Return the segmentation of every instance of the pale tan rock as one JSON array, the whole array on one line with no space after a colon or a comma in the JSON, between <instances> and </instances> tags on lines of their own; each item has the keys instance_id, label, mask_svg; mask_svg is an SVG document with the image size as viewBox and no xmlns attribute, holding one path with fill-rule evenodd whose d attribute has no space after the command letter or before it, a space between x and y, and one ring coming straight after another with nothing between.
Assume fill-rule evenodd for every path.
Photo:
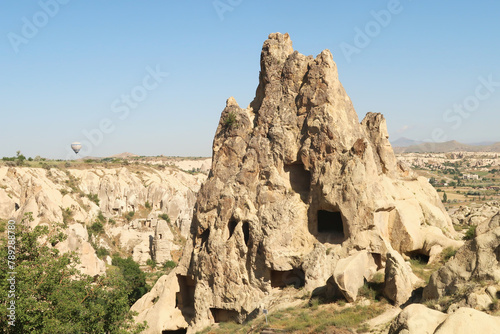
<instances>
[{"instance_id":1,"label":"pale tan rock","mask_svg":"<svg viewBox=\"0 0 500 334\"><path fill-rule=\"evenodd\" d=\"M338 261L334 271L333 276L338 288L346 298L348 302L352 302L356 301L358 290L363 286L364 282L370 280L373 275L377 270L377 266L371 254L366 251L360 251L360 252Z\"/></svg>"},{"instance_id":2,"label":"pale tan rock","mask_svg":"<svg viewBox=\"0 0 500 334\"><path fill-rule=\"evenodd\" d=\"M163 264L168 261L172 259L171 254L173 243L174 236L171 231L170 228L165 220L158 220L155 228L155 232L153 242L152 253L152 257L156 262L158 264Z\"/></svg>"},{"instance_id":3,"label":"pale tan rock","mask_svg":"<svg viewBox=\"0 0 500 334\"><path fill-rule=\"evenodd\" d=\"M7 219L13 216L20 222L25 213L31 212L34 219L29 226L34 227L40 224L55 222L63 223L63 210L69 210L72 214L65 222L74 228L74 222L79 222L88 226L94 223L100 211L107 218L112 218L118 221L124 213L138 209L149 201L154 217L167 212L173 224L177 225L184 237L188 237L196 198L195 194L206 177L204 174L193 175L180 171L176 168L153 169L145 166L140 173L132 173L127 167L117 168L96 167L85 169L70 169L62 170L54 168L50 169L23 167L0 167L0 218ZM145 264L151 257L151 251L154 235L154 227L147 230L129 230L130 226L119 223L115 225L105 224L105 229L111 238L118 238L120 243L138 263ZM78 250L82 258L82 271L91 275L104 272L103 264L89 247L87 235L84 240L82 235L75 236L69 231L70 239L64 249ZM99 206L86 197L90 194L96 194L99 200ZM96 238L95 243L100 245L102 240ZM173 250L178 248L171 246Z\"/></svg>"},{"instance_id":4,"label":"pale tan rock","mask_svg":"<svg viewBox=\"0 0 500 334\"><path fill-rule=\"evenodd\" d=\"M426 179L417 177L406 167L396 161L388 140L385 118L380 114L369 113L361 123L348 96L338 78L337 68L330 52L326 49L314 58L294 51L288 34L274 33L264 43L261 55L261 69L255 98L248 108L243 109L231 97L222 112L213 143L213 156L210 175L198 193L191 227L192 239L188 241L193 251L185 251L182 261L195 279L195 316L190 325L193 330L230 315L243 320L258 310L262 300L280 294L285 285L304 286L309 291L325 286L329 277L345 271L350 277L339 284L353 300L358 287L372 267L366 253L381 267L390 248L405 254L419 253L434 256L439 249L454 243L455 232L439 196ZM364 268L350 268L345 259L358 252Z\"/></svg>"},{"instance_id":5,"label":"pale tan rock","mask_svg":"<svg viewBox=\"0 0 500 334\"><path fill-rule=\"evenodd\" d=\"M160 278L150 292L142 297L132 306L131 311L139 313L135 318L136 322L141 323L146 320L149 327L142 333L147 334L155 334L160 333L165 330L171 330L173 331L189 327L185 317L189 317L194 310L188 310L189 306L184 309L179 309L179 300L182 298L178 279L177 272L173 271L169 275L165 275Z\"/></svg>"},{"instance_id":6,"label":"pale tan rock","mask_svg":"<svg viewBox=\"0 0 500 334\"><path fill-rule=\"evenodd\" d=\"M423 305L419 304L411 304L403 310L393 322L390 327L389 334L430 334L434 333L436 329L447 317L447 315L441 312L430 309Z\"/></svg>"},{"instance_id":7,"label":"pale tan rock","mask_svg":"<svg viewBox=\"0 0 500 334\"><path fill-rule=\"evenodd\" d=\"M467 243L461 248L457 252L454 257L436 272L432 274L428 285L424 288L423 295L424 300L437 299L445 295L453 295L470 282L490 281L500 281L500 268L498 252L500 245L500 227L496 227L488 232L482 234Z\"/></svg>"},{"instance_id":8,"label":"pale tan rock","mask_svg":"<svg viewBox=\"0 0 500 334\"><path fill-rule=\"evenodd\" d=\"M444 322L437 329L433 334L468 334L472 333L491 334L498 334L500 327L500 318L492 316L482 312L469 308L460 308L455 312L448 316Z\"/></svg>"},{"instance_id":9,"label":"pale tan rock","mask_svg":"<svg viewBox=\"0 0 500 334\"><path fill-rule=\"evenodd\" d=\"M395 305L401 305L408 301L416 284L419 280L413 273L409 264L405 262L403 258L399 253L394 251L387 253L385 272L384 295L389 299L394 302Z\"/></svg>"},{"instance_id":10,"label":"pale tan rock","mask_svg":"<svg viewBox=\"0 0 500 334\"><path fill-rule=\"evenodd\" d=\"M76 267L81 270L81 272L91 276L102 275L106 272L106 267L105 262L98 258L94 249L88 241L88 234L86 228L81 224L76 223L69 225L66 231L67 239L55 246L63 253L68 252L76 252L80 259L80 263Z\"/></svg>"},{"instance_id":11,"label":"pale tan rock","mask_svg":"<svg viewBox=\"0 0 500 334\"><path fill-rule=\"evenodd\" d=\"M470 293L466 298L468 307L478 310L483 311L489 310L489 307L492 302L491 298L486 294L474 293Z\"/></svg>"}]
</instances>

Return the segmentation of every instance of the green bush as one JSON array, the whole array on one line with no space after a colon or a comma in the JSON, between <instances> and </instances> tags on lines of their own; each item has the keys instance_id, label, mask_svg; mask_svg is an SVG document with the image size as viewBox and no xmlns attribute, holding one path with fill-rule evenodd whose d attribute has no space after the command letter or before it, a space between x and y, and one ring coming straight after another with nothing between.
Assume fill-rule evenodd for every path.
<instances>
[{"instance_id":1,"label":"green bush","mask_svg":"<svg viewBox=\"0 0 500 334\"><path fill-rule=\"evenodd\" d=\"M178 265L173 261L167 261L163 266L164 269L172 269L176 267Z\"/></svg>"},{"instance_id":2,"label":"green bush","mask_svg":"<svg viewBox=\"0 0 500 334\"><path fill-rule=\"evenodd\" d=\"M110 254L108 250L107 249L103 247L99 247L96 251L96 255L100 258L101 258L101 259Z\"/></svg>"},{"instance_id":3,"label":"green bush","mask_svg":"<svg viewBox=\"0 0 500 334\"><path fill-rule=\"evenodd\" d=\"M229 112L224 119L224 125L227 127L225 128L230 128L237 125L236 114L233 112Z\"/></svg>"},{"instance_id":4,"label":"green bush","mask_svg":"<svg viewBox=\"0 0 500 334\"><path fill-rule=\"evenodd\" d=\"M457 250L452 247L447 247L442 251L442 255L445 262L449 260L451 258L456 255Z\"/></svg>"},{"instance_id":5,"label":"green bush","mask_svg":"<svg viewBox=\"0 0 500 334\"><path fill-rule=\"evenodd\" d=\"M145 204L145 208L150 209L151 209L151 205L149 201L146 201Z\"/></svg>"},{"instance_id":6,"label":"green bush","mask_svg":"<svg viewBox=\"0 0 500 334\"><path fill-rule=\"evenodd\" d=\"M161 213L158 217L163 220L168 221L166 222L170 223L170 216L169 218L168 214L164 213L162 215Z\"/></svg>"},{"instance_id":7,"label":"green bush","mask_svg":"<svg viewBox=\"0 0 500 334\"><path fill-rule=\"evenodd\" d=\"M99 198L97 194L90 193L86 195L89 200L93 202L97 205L99 206L100 200L99 202Z\"/></svg>"},{"instance_id":8,"label":"green bush","mask_svg":"<svg viewBox=\"0 0 500 334\"><path fill-rule=\"evenodd\" d=\"M132 220L135 214L135 211L129 211L131 212L127 212L125 215L125 219L129 222Z\"/></svg>"},{"instance_id":9,"label":"green bush","mask_svg":"<svg viewBox=\"0 0 500 334\"><path fill-rule=\"evenodd\" d=\"M156 262L154 260L150 259L149 258L146 262L147 265L154 269L156 266Z\"/></svg>"},{"instance_id":10,"label":"green bush","mask_svg":"<svg viewBox=\"0 0 500 334\"><path fill-rule=\"evenodd\" d=\"M138 325L134 323L130 309L127 292L128 283L119 272L109 270L106 275L93 277L81 273L74 266L80 261L74 252L61 253L42 240L48 240L51 245L67 238L59 226L40 226L30 229L27 222L19 222L16 226L16 249L15 270L16 294L15 298L16 312L15 327L10 327L7 320L7 302L0 303L0 333L38 333L42 334L63 333L139 333L144 329L145 324ZM0 270L0 294L5 302L9 289L10 270ZM8 247L0 247L0 259L8 259Z\"/></svg>"},{"instance_id":11,"label":"green bush","mask_svg":"<svg viewBox=\"0 0 500 334\"><path fill-rule=\"evenodd\" d=\"M103 224L106 222L106 219L103 214L102 211L99 211L97 216L97 220Z\"/></svg>"},{"instance_id":12,"label":"green bush","mask_svg":"<svg viewBox=\"0 0 500 334\"><path fill-rule=\"evenodd\" d=\"M464 237L462 238L465 240L469 240L473 239L476 235L476 226L474 225L472 226L470 226L468 230L466 232Z\"/></svg>"},{"instance_id":13,"label":"green bush","mask_svg":"<svg viewBox=\"0 0 500 334\"><path fill-rule=\"evenodd\" d=\"M102 223L99 221L95 221L89 228L89 236L95 235L99 235L103 233L104 232L104 228Z\"/></svg>"},{"instance_id":14,"label":"green bush","mask_svg":"<svg viewBox=\"0 0 500 334\"><path fill-rule=\"evenodd\" d=\"M62 209L63 222L66 226L73 218L73 211L69 208L65 208L67 209Z\"/></svg>"}]
</instances>

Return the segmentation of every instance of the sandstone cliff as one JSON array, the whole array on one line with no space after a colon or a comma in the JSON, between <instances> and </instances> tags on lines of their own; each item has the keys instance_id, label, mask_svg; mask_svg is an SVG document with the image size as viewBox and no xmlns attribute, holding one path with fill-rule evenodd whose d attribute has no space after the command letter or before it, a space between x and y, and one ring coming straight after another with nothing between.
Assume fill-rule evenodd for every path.
<instances>
[{"instance_id":1,"label":"sandstone cliff","mask_svg":"<svg viewBox=\"0 0 500 334\"><path fill-rule=\"evenodd\" d=\"M150 333L189 327L188 332L212 323L234 320L241 321L255 316L261 308L270 307L284 286L306 287L307 292L325 286L331 277L346 298L354 300L358 291L343 279L357 268L356 263L364 264L355 280L361 282L386 265L387 254L395 251L406 256L423 253L432 259L445 247L462 245L452 239L454 231L450 219L433 187L406 167L397 163L388 139L385 118L380 114L370 113L360 122L351 102L338 78L337 68L328 49L313 58L294 51L288 34L271 34L264 43L261 55L261 68L256 96L248 108L241 108L233 98L228 99L214 138L211 173L198 194L192 225L192 239L185 251L181 266L162 281L162 286L154 289L135 304L133 309L139 312L138 321L147 320L151 325ZM161 314L178 319L167 322Z\"/></svg>"}]
</instances>

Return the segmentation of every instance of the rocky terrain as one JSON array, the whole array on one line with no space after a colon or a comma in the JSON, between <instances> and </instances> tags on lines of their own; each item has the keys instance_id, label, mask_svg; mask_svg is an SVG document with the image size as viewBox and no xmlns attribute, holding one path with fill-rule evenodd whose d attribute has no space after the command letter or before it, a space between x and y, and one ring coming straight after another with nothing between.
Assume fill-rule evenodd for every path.
<instances>
[{"instance_id":1,"label":"rocky terrain","mask_svg":"<svg viewBox=\"0 0 500 334\"><path fill-rule=\"evenodd\" d=\"M497 333L500 323L500 205L496 200L472 207L463 205L448 213L439 194L426 177L419 176L409 166L421 162L427 167L433 157L410 155L398 161L389 142L383 114L369 113L360 121L340 81L331 53L327 49L314 58L294 51L288 34L274 33L264 43L261 55L261 69L255 98L247 108L241 108L233 97L229 98L221 115L213 143L213 158L184 159L180 158L123 156L53 165L19 167L12 161L0 168L0 220L14 218L20 223L28 213L34 219L25 221L32 226L57 223L64 228L68 239L54 246L64 252L76 251L81 259L80 270L89 275L104 275L111 259L107 254L129 255L141 265L178 263L177 267L158 279L152 289L132 305L138 323L147 321L149 327L143 333L244 333L307 332L342 333L354 332L389 333ZM450 163L449 156L443 155L438 162L444 166ZM495 162L497 156L485 156Z\"/></svg>"},{"instance_id":2,"label":"rocky terrain","mask_svg":"<svg viewBox=\"0 0 500 334\"><path fill-rule=\"evenodd\" d=\"M62 223L68 238L56 246L62 251L77 251L81 260L80 268L85 274L94 275L106 273L105 258L101 259L96 255L96 249L119 250L141 264L145 264L149 260L154 260L160 264L172 259L172 254L179 256L183 245L181 239L188 237L197 190L206 178L205 174L189 174L171 167L161 169L144 166L125 166L114 168L107 168L102 165L80 169L60 168L0 167L0 218L5 220L13 217L20 222L27 212L32 214L33 221L29 224L33 227L41 224ZM101 233L91 231L103 229Z\"/></svg>"},{"instance_id":3,"label":"rocky terrain","mask_svg":"<svg viewBox=\"0 0 500 334\"><path fill-rule=\"evenodd\" d=\"M315 58L294 51L288 34L270 34L264 44L261 55L261 70L255 100L246 108L241 108L233 98L229 98L222 113L213 144L213 158L210 175L198 193L191 229L192 234L177 270L160 279L151 291L136 302L132 309L138 312L137 321L149 321L148 333L193 333L211 324L251 321L265 309L274 312L292 295L317 294L335 301L339 298L354 303L359 297L360 287L378 277L385 277L383 295L395 306L411 303L414 290L425 283L416 277L407 261L412 258L426 258L429 263L438 262L444 250L459 249L463 244L437 193L426 178L419 177L403 163L398 163L389 143L385 119L381 114L370 113L360 122L349 98L338 79L337 69L330 52L326 49ZM400 327L395 326L394 333L404 332Z\"/></svg>"}]
</instances>

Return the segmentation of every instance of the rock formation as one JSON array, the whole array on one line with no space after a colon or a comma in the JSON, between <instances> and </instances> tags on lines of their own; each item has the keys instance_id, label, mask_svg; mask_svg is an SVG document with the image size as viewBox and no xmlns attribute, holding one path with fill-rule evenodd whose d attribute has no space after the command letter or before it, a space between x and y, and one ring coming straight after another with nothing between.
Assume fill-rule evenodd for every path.
<instances>
[{"instance_id":1,"label":"rock formation","mask_svg":"<svg viewBox=\"0 0 500 334\"><path fill-rule=\"evenodd\" d=\"M155 239L156 217L161 214L167 214L186 239L189 235L189 231L197 192L206 176L202 174L191 175L174 168L155 169L144 166L138 167L125 167L119 168L92 167L83 169L63 168L0 167L0 218L7 219L14 217L20 222L25 213L31 212L34 219L31 226L53 222L66 224L67 240L57 246L62 251L77 251L81 260L80 270L90 275L105 273L105 263L97 257L89 239L87 227L93 223L101 213L103 217L118 221L115 225L107 224L105 233L107 237L94 240L94 244L109 249L113 240L131 255L135 261L145 265L147 260L152 258L152 247ZM165 234L156 247L156 256L163 261L171 260L171 251L181 251L173 242L174 238L171 234ZM146 201L150 207L149 216L143 219L133 219L129 224L123 217L127 212L136 211L146 206Z\"/></svg>"},{"instance_id":2,"label":"rock formation","mask_svg":"<svg viewBox=\"0 0 500 334\"><path fill-rule=\"evenodd\" d=\"M460 308L452 314L447 314L434 310L428 308L420 304L412 304L404 309L391 325L389 334L471 334L469 333L493 334L498 333L498 328L500 328L500 318L489 315L470 308Z\"/></svg>"},{"instance_id":3,"label":"rock formation","mask_svg":"<svg viewBox=\"0 0 500 334\"><path fill-rule=\"evenodd\" d=\"M468 242L458 250L454 257L448 261L445 265L432 275L428 285L424 288L423 295L424 300L436 299L448 295L461 295L462 299L467 299L465 305L474 307L477 303L477 299L467 297L477 286L481 286L484 291L484 285L494 285L500 283L500 214L497 214L488 221L484 221L476 228L477 236Z\"/></svg>"},{"instance_id":4,"label":"rock formation","mask_svg":"<svg viewBox=\"0 0 500 334\"><path fill-rule=\"evenodd\" d=\"M261 308L270 305L274 294L287 285L304 288L308 291L324 286L342 260L361 252L366 255L366 263L374 263L383 268L388 252L396 251L407 256L418 253L433 257L445 247L462 245L450 238L455 233L451 221L434 189L425 178L418 177L406 167L397 163L388 139L385 119L381 114L369 113L360 124L350 99L338 79L337 68L328 49L313 58L294 51L288 34L274 33L264 43L261 55L261 68L256 96L248 108L240 108L234 98L229 98L222 113L214 139L211 173L198 194L192 225L192 239L176 272L178 285L173 287L183 299L182 307L176 307L190 324L188 332L210 324L235 319L239 321L255 316ZM133 310L139 311L138 321L153 319L148 314L161 307L145 302L163 297L158 289L139 300ZM174 315L171 302L162 311ZM176 330L179 326L163 325L162 330ZM350 291L345 298L356 298ZM364 269L358 275L370 275Z\"/></svg>"},{"instance_id":5,"label":"rock formation","mask_svg":"<svg viewBox=\"0 0 500 334\"><path fill-rule=\"evenodd\" d=\"M417 276L413 274L412 270L408 263L406 263L400 254L394 251L387 253L387 258L385 272L384 294L388 299L393 301L397 305L405 304L411 296L414 287L419 280Z\"/></svg>"},{"instance_id":6,"label":"rock formation","mask_svg":"<svg viewBox=\"0 0 500 334\"><path fill-rule=\"evenodd\" d=\"M452 220L453 224L458 225L472 225L477 226L484 222L488 220L500 211L500 203L496 201L492 201L486 203L479 207L475 208L471 208L466 206L462 206L456 211L451 215Z\"/></svg>"}]
</instances>

